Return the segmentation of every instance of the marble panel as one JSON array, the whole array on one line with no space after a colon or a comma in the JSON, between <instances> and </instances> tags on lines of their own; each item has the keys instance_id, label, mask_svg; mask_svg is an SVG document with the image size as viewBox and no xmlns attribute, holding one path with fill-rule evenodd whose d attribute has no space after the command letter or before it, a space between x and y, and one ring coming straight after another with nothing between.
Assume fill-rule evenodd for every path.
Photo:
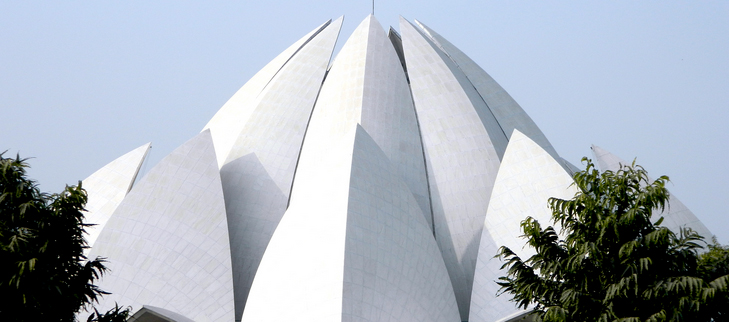
<instances>
[{"instance_id":1,"label":"marble panel","mask_svg":"<svg viewBox=\"0 0 729 322\"><path fill-rule=\"evenodd\" d=\"M148 152L151 147L151 143L147 143L127 153L104 166L82 181L82 186L87 192L88 196L88 200L86 204L85 223L94 225L85 228L87 234L86 239L89 247L93 246L100 233L113 213L132 187L141 166ZM88 248L84 251L88 254L91 248Z\"/></svg>"},{"instance_id":2,"label":"marble panel","mask_svg":"<svg viewBox=\"0 0 729 322\"><path fill-rule=\"evenodd\" d=\"M400 176L407 184L416 199L427 221L431 221L430 202L422 146L416 117L406 77L396 52L386 33L374 16L370 16L364 19L348 39L335 59L323 85L313 113L304 144L310 147L302 151L301 162L316 159L316 155L328 149L328 141L338 137L358 124L367 130L397 168Z\"/></svg>"},{"instance_id":3,"label":"marble panel","mask_svg":"<svg viewBox=\"0 0 729 322\"><path fill-rule=\"evenodd\" d=\"M464 53L451 43L440 35L419 21L415 20L416 23L421 29L439 48L445 52L448 56L468 78L488 107L493 113L496 119L507 135L511 136L514 129L518 130L529 137L536 142L556 159L560 158L550 142L533 121L513 98L487 73L477 64Z\"/></svg>"},{"instance_id":4,"label":"marble panel","mask_svg":"<svg viewBox=\"0 0 729 322\"><path fill-rule=\"evenodd\" d=\"M429 226L407 186L397 175L398 171L375 142L362 127L358 127L357 135L354 142L349 190L344 265L344 288L342 321L460 321L460 316L447 270Z\"/></svg>"},{"instance_id":5,"label":"marble panel","mask_svg":"<svg viewBox=\"0 0 729 322\"><path fill-rule=\"evenodd\" d=\"M434 221L435 235L449 271L459 305L462 320L468 320L468 315L473 277L484 218L499 165L507 144L507 137L489 109L462 71L431 41L408 22L401 18L400 25L404 53L425 152Z\"/></svg>"},{"instance_id":6,"label":"marble panel","mask_svg":"<svg viewBox=\"0 0 729 322\"><path fill-rule=\"evenodd\" d=\"M528 215L537 220L543 227L552 226L551 213L548 204L549 197L571 199L577 191L570 174L564 169L560 159L555 159L537 143L518 130L514 130L496 179L484 223L483 235L480 241L470 309L469 321L484 322L494 322L505 316L521 312L516 307L514 302L509 302L509 295L496 296L499 287L495 281L500 277L506 275L506 271L499 268L503 263L494 257L501 246L506 246L523 258L527 258L535 253L533 249L525 245L526 241L518 236L522 235L520 224Z\"/></svg>"},{"instance_id":7,"label":"marble panel","mask_svg":"<svg viewBox=\"0 0 729 322\"><path fill-rule=\"evenodd\" d=\"M446 268L428 225L417 202L391 162L363 127L355 125L352 130L338 137L318 163L299 169L290 205L270 243L252 287L248 303L242 321L460 321L456 303Z\"/></svg>"},{"instance_id":8,"label":"marble panel","mask_svg":"<svg viewBox=\"0 0 729 322\"><path fill-rule=\"evenodd\" d=\"M158 307L181 315L196 321L234 321L233 286L227 223L221 183L210 131L204 131L179 147L163 159L140 180L121 203L107 223L90 254L91 259L100 256L108 258L107 266L110 270L98 284L100 288L113 293L103 297L97 306L101 312L114 306L114 302L138 308L147 305Z\"/></svg>"},{"instance_id":9,"label":"marble panel","mask_svg":"<svg viewBox=\"0 0 729 322\"><path fill-rule=\"evenodd\" d=\"M285 50L265 66L249 80L222 106L205 126L202 131L210 129L215 146L217 162L221 168L227 159L228 154L235 143L243 126L248 122L251 114L255 109L256 98L272 79L300 48L331 23L331 19L304 36Z\"/></svg>"},{"instance_id":10,"label":"marble panel","mask_svg":"<svg viewBox=\"0 0 729 322\"><path fill-rule=\"evenodd\" d=\"M287 206L290 190L305 132L340 30L343 18L339 18L326 26L301 47L277 73L249 106L253 108L246 123L239 125L241 130L234 143L220 172L225 196L226 208L230 232L236 303L236 318L240 320L252 281L267 245Z\"/></svg>"}]
</instances>

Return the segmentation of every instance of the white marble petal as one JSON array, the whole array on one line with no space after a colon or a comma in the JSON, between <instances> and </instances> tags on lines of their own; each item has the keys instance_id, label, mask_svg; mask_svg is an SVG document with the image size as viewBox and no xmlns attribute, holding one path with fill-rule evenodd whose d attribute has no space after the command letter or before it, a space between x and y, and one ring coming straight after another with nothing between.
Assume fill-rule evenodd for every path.
<instances>
[{"instance_id":1,"label":"white marble petal","mask_svg":"<svg viewBox=\"0 0 729 322\"><path fill-rule=\"evenodd\" d=\"M230 232L236 303L236 318L240 319L252 281L269 240L285 211L297 162L306 128L336 43L343 18L339 18L328 25L299 49L271 80L267 86L249 106L253 107L247 123L240 125L241 131L220 172L224 191Z\"/></svg>"},{"instance_id":2,"label":"white marble petal","mask_svg":"<svg viewBox=\"0 0 729 322\"><path fill-rule=\"evenodd\" d=\"M669 199L669 207L662 212L656 212L653 216L656 220L662 216L665 218L662 225L677 233L684 227L690 227L709 242L714 235L675 195L671 193ZM601 171L616 171L620 169L621 165L628 165L633 164L623 160L611 153L597 146L592 145L592 150L598 166Z\"/></svg>"},{"instance_id":3,"label":"white marble petal","mask_svg":"<svg viewBox=\"0 0 729 322\"><path fill-rule=\"evenodd\" d=\"M496 179L484 223L484 229L480 242L471 300L469 322L494 322L505 316L519 312L507 294L496 297L499 286L494 282L500 277L506 275L506 271L499 270L502 263L495 256L500 246L507 246L525 260L534 253L533 249L525 247L525 240L518 237L523 234L520 227L521 222L528 216L535 218L543 227L552 226L551 213L547 201L551 197L566 199L571 199L577 191L572 185L573 181L571 176L563 167L561 159L557 160L538 144L517 130L514 130Z\"/></svg>"},{"instance_id":4,"label":"white marble petal","mask_svg":"<svg viewBox=\"0 0 729 322\"><path fill-rule=\"evenodd\" d=\"M420 22L415 20L417 25L424 31L437 46L445 52L448 56L468 78L494 115L506 134L510 136L515 128L536 142L556 159L560 158L550 142L533 121L512 97L487 73L464 53L447 40L437 33Z\"/></svg>"},{"instance_id":5,"label":"white marble petal","mask_svg":"<svg viewBox=\"0 0 729 322\"><path fill-rule=\"evenodd\" d=\"M318 163L299 169L290 206L274 235L253 284L242 321L460 321L455 299L445 266L431 232L419 206L406 185L397 174L397 170L376 143L361 126L356 125L349 132L337 137Z\"/></svg>"},{"instance_id":6,"label":"white marble petal","mask_svg":"<svg viewBox=\"0 0 729 322\"><path fill-rule=\"evenodd\" d=\"M401 18L400 26L405 57L425 151L433 210L435 234L451 277L458 301L462 320L468 320L468 311L479 242L484 218L500 161L507 144L507 138L488 108L467 78L447 56L407 21Z\"/></svg>"},{"instance_id":7,"label":"white marble petal","mask_svg":"<svg viewBox=\"0 0 729 322\"><path fill-rule=\"evenodd\" d=\"M315 159L317 155L328 148L328 140L335 139L359 124L367 130L397 168L400 176L405 181L418 202L427 220L431 221L429 196L421 140L408 84L398 56L386 33L374 16L368 16L356 29L344 45L334 61L321 90L306 136L305 146L310 146L302 152L301 161ZM315 157L306 157L306 153Z\"/></svg>"},{"instance_id":8,"label":"white marble petal","mask_svg":"<svg viewBox=\"0 0 729 322\"><path fill-rule=\"evenodd\" d=\"M344 266L343 321L460 321L459 312L448 273L428 224L406 184L399 179L398 172L366 131L359 127L354 143L350 181Z\"/></svg>"},{"instance_id":9,"label":"white marble petal","mask_svg":"<svg viewBox=\"0 0 729 322\"><path fill-rule=\"evenodd\" d=\"M321 159L310 167L298 169L290 206L281 220L269 243L253 282L242 318L245 322L270 321L340 321L342 312L343 271L345 247L349 177L351 166L351 153L335 153L340 150L346 151L347 145L351 147L354 130L350 135L344 134L328 147L330 152L320 155Z\"/></svg>"},{"instance_id":10,"label":"white marble petal","mask_svg":"<svg viewBox=\"0 0 729 322\"><path fill-rule=\"evenodd\" d=\"M406 77L395 49L387 34L376 19L372 15L368 33L366 56L360 57L366 61L364 72L363 92L360 124L372 137L392 162L401 178L412 192L428 222L432 226L431 208L421 139L412 98Z\"/></svg>"},{"instance_id":11,"label":"white marble petal","mask_svg":"<svg viewBox=\"0 0 729 322\"><path fill-rule=\"evenodd\" d=\"M98 286L113 294L104 296L97 307L102 312L114 306L115 302L138 309L145 305L155 306L181 315L195 321L234 321L233 287L227 223L219 173L210 132L204 131L179 147L163 159L140 180L118 207L97 240L90 257L102 256L108 259L107 265L111 271L104 276Z\"/></svg>"},{"instance_id":12,"label":"white marble petal","mask_svg":"<svg viewBox=\"0 0 729 322\"><path fill-rule=\"evenodd\" d=\"M247 123L251 114L255 108L254 103L259 94L267 85L272 79L298 50L320 31L330 24L331 20L313 30L286 49L264 67L236 92L220 109L203 128L203 131L210 129L215 146L217 160L220 168L222 167L230 151L238 137L243 125Z\"/></svg>"},{"instance_id":13,"label":"white marble petal","mask_svg":"<svg viewBox=\"0 0 729 322\"><path fill-rule=\"evenodd\" d=\"M104 166L82 181L82 187L87 191L88 197L88 201L86 205L85 223L94 225L85 228L87 234L86 239L89 247L93 246L100 233L115 210L130 190L137 176L139 170L148 152L151 147L151 143L147 143L127 153ZM90 247L86 251L90 251Z\"/></svg>"}]
</instances>

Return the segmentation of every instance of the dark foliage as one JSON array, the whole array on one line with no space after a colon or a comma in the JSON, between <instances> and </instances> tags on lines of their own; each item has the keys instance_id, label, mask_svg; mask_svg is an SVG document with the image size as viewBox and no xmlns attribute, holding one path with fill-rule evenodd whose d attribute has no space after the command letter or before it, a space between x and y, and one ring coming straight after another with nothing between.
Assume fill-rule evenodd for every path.
<instances>
[{"instance_id":1,"label":"dark foliage","mask_svg":"<svg viewBox=\"0 0 729 322\"><path fill-rule=\"evenodd\" d=\"M698 266L698 274L704 281L713 281L729 274L729 246L722 246L714 239L712 243L708 245L708 251L700 255ZM710 305L716 309L712 310L702 311L701 321L729 321L729 292L715 297Z\"/></svg>"},{"instance_id":2,"label":"dark foliage","mask_svg":"<svg viewBox=\"0 0 729 322\"><path fill-rule=\"evenodd\" d=\"M26 177L26 159L14 158L5 158L0 153L0 295L0 321L74 321L76 313L90 305L105 293L94 284L106 270L103 257L88 261L82 252L87 247L84 238L83 208L87 200L87 196L81 185L66 187L62 193L49 195L40 192L36 183Z\"/></svg>"},{"instance_id":3,"label":"dark foliage","mask_svg":"<svg viewBox=\"0 0 729 322\"><path fill-rule=\"evenodd\" d=\"M702 238L688 228L677 234L660 225L663 219L651 218L653 211L665 209L669 196L665 186L668 179L665 175L650 183L644 168L635 165L622 167L619 171L599 173L589 159L583 159L587 164L586 170L574 174L574 179L578 192L572 200L550 198L549 202L554 226L544 228L530 216L522 224L523 236L537 253L524 261L507 247L500 247L499 256L506 261L502 268L508 269L508 275L500 278L501 294L509 293L520 308L532 308L538 321L709 321L726 303L728 276L726 271L714 270L712 274L704 273L698 252Z\"/></svg>"},{"instance_id":4,"label":"dark foliage","mask_svg":"<svg viewBox=\"0 0 729 322\"><path fill-rule=\"evenodd\" d=\"M116 303L114 308L105 313L101 313L97 310L95 308L93 313L88 317L87 322L125 322L129 318L131 307L125 308L121 308Z\"/></svg>"}]
</instances>

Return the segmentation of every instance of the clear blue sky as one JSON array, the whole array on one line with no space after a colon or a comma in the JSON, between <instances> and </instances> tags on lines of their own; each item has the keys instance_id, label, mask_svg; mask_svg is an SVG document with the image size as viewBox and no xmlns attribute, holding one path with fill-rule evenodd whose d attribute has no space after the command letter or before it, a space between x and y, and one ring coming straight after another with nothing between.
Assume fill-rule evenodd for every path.
<instances>
[{"instance_id":1,"label":"clear blue sky","mask_svg":"<svg viewBox=\"0 0 729 322\"><path fill-rule=\"evenodd\" d=\"M590 155L590 144L596 144L629 161L635 157L654 177L665 173L673 180L669 188L725 243L729 243L727 200L729 196L729 141L729 1L600 1L381 1L376 4L376 17L385 26L397 26L399 15L424 22L464 51L496 79L534 119L562 156L577 165L582 156ZM206 2L174 1L127 1L114 3L86 1L0 1L0 149L33 158L31 174L45 191L59 191L65 183L75 183L127 151L151 141L154 146L143 172L200 130L209 119L246 80L291 43L328 19L346 15L339 47L371 9L370 1L226 1Z\"/></svg>"}]
</instances>

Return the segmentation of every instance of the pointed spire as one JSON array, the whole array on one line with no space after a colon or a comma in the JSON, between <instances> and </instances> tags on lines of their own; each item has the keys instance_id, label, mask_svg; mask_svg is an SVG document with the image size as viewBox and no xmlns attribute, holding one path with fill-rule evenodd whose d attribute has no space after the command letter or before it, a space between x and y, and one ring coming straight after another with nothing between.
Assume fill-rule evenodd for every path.
<instances>
[{"instance_id":1,"label":"pointed spire","mask_svg":"<svg viewBox=\"0 0 729 322\"><path fill-rule=\"evenodd\" d=\"M115 291L111 294L100 299L97 308L104 311L114 307L115 302L122 302L135 308L150 305L178 313L194 321L234 320L233 288L227 223L222 189L210 131L206 130L178 147L151 169L135 186L121 203L100 235L89 257L103 256L110 259L107 265L110 272L98 283L101 289Z\"/></svg>"},{"instance_id":2,"label":"pointed spire","mask_svg":"<svg viewBox=\"0 0 729 322\"><path fill-rule=\"evenodd\" d=\"M86 206L85 223L93 225L85 228L87 234L86 238L89 247L93 247L96 240L110 218L116 209L130 190L146 157L148 152L151 148L151 143L147 143L127 153L111 162L95 172L87 178L82 181L82 187L87 191L88 199ZM88 248L84 251L88 254L91 248Z\"/></svg>"},{"instance_id":3,"label":"pointed spire","mask_svg":"<svg viewBox=\"0 0 729 322\"><path fill-rule=\"evenodd\" d=\"M298 50L276 74L249 105L251 111L246 123L238 125L239 131L220 171L225 198L231 241L231 254L233 263L236 307L236 318L240 319L258 266L268 244L286 209L296 167L307 125L328 67L343 21L341 16L320 31Z\"/></svg>"},{"instance_id":4,"label":"pointed spire","mask_svg":"<svg viewBox=\"0 0 729 322\"><path fill-rule=\"evenodd\" d=\"M261 91L268 85L271 80L291 58L299 49L330 24L331 19L313 30L289 47L270 62L239 89L220 109L202 130L210 129L215 144L217 160L220 168L222 167L243 126L247 123L251 114L255 108L254 102Z\"/></svg>"},{"instance_id":5,"label":"pointed spire","mask_svg":"<svg viewBox=\"0 0 729 322\"><path fill-rule=\"evenodd\" d=\"M350 131L359 123L368 132L398 169L402 178L410 188L428 221L432 222L430 204L422 146L418 125L409 86L399 58L393 45L383 28L374 16L368 15L359 25L348 39L335 59L320 92L306 135L297 172L305 167L308 162L314 162L331 146L331 141Z\"/></svg>"}]
</instances>

